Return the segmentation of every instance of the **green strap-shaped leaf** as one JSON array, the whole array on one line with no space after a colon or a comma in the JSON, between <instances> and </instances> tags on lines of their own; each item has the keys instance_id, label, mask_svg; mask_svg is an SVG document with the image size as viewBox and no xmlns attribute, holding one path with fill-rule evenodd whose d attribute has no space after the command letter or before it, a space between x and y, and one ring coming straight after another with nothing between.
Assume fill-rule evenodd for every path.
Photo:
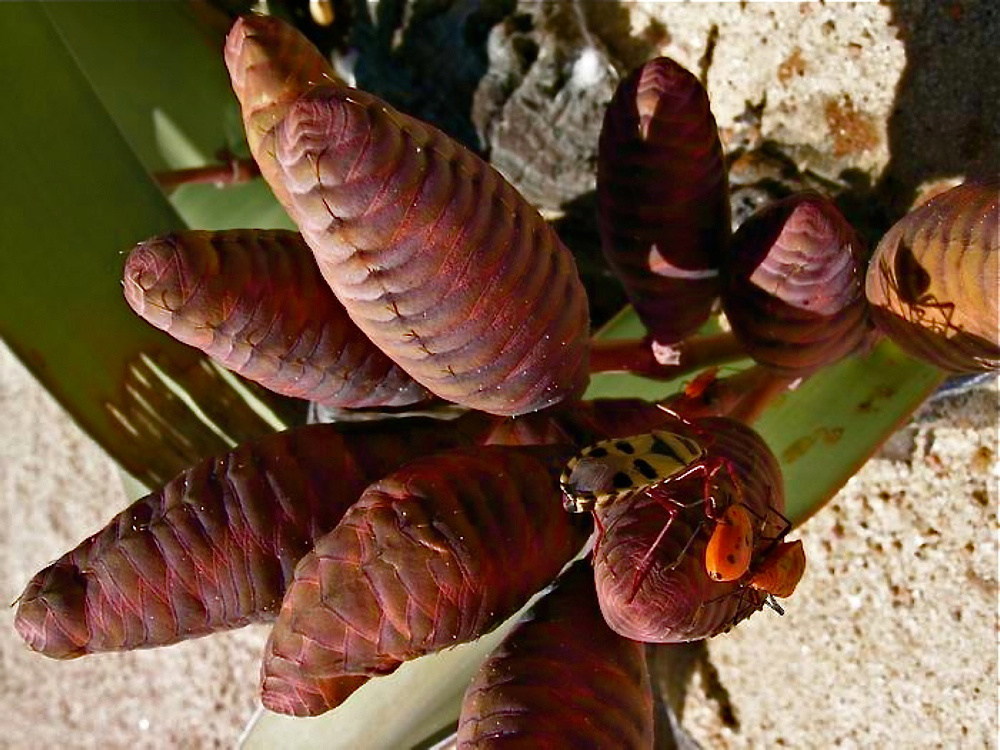
<instances>
[{"instance_id":1,"label":"green strap-shaped leaf","mask_svg":"<svg viewBox=\"0 0 1000 750\"><path fill-rule=\"evenodd\" d=\"M884 340L869 354L849 358L815 375L771 406L754 425L779 458L786 486L786 513L794 525L800 524L830 500L943 380L945 375L942 371L909 357L890 341Z\"/></svg>"},{"instance_id":2,"label":"green strap-shaped leaf","mask_svg":"<svg viewBox=\"0 0 1000 750\"><path fill-rule=\"evenodd\" d=\"M241 741L241 750L265 750L277 747L299 750L393 750L418 746L426 747L425 738L439 736L441 728L457 721L460 705L468 684L484 659L493 651L530 603L503 625L478 640L402 664L393 674L367 682L335 710L318 717L305 719L259 710Z\"/></svg>"},{"instance_id":3,"label":"green strap-shaped leaf","mask_svg":"<svg viewBox=\"0 0 1000 750\"><path fill-rule=\"evenodd\" d=\"M134 316L120 296L122 252L143 238L182 227L183 222L152 180L78 66L48 16L46 7L32 2L0 5L0 28L7 30L0 48L0 80L4 80L5 132L0 142L0 239L0 335L82 427L134 476L147 484L158 484L206 454L223 452L230 444L274 429L281 420L261 417L218 374L200 354L178 344ZM172 34L161 26L155 33Z\"/></svg>"},{"instance_id":4,"label":"green strap-shaped leaf","mask_svg":"<svg viewBox=\"0 0 1000 750\"><path fill-rule=\"evenodd\" d=\"M129 3L43 3L44 12L71 59L143 165L150 171L197 166L214 158L215 151L225 146L236 148L244 141L238 107L231 91L221 56L227 19L220 15L215 26L209 5L202 14L192 3Z\"/></svg>"}]
</instances>

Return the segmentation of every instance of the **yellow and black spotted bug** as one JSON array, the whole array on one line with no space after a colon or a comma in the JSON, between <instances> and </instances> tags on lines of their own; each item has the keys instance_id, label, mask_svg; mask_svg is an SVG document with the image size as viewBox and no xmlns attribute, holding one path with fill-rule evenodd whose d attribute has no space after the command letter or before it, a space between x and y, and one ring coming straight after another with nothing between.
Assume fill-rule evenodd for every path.
<instances>
[{"instance_id":1,"label":"yellow and black spotted bug","mask_svg":"<svg viewBox=\"0 0 1000 750\"><path fill-rule=\"evenodd\" d=\"M564 505L569 512L584 512L603 507L639 491L679 477L705 457L705 449L693 439L667 431L658 430L650 433L602 441L586 448L567 463L560 477L560 486L564 494Z\"/></svg>"}]
</instances>

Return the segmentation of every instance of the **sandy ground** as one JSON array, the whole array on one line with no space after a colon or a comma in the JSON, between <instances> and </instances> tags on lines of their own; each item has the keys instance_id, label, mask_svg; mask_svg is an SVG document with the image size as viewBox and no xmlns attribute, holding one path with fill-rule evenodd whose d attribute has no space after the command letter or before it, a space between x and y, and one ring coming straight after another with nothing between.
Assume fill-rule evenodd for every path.
<instances>
[{"instance_id":1,"label":"sandy ground","mask_svg":"<svg viewBox=\"0 0 1000 750\"><path fill-rule=\"evenodd\" d=\"M831 505L802 529L810 563L807 576L782 619L765 612L708 646L707 659L684 706L684 724L704 747L997 747L997 391L938 401L858 474ZM788 144L803 166L831 175L850 165L873 185L887 164L909 184L959 175L970 155L996 155L996 74L983 40L996 39L996 15L987 2L950 3L701 5L635 7L632 27L642 34L653 17L666 30L662 48L696 70L711 37L717 38L707 80L723 134L745 134L737 122L749 103L765 102L759 134ZM11 628L13 609L6 609L0 627L0 710L6 718L0 747L130 748L232 747L256 704L258 658L266 633L253 628L165 649L58 663L28 652ZM0 597L12 603L34 571L103 525L125 502L114 464L70 422L5 348L0 347Z\"/></svg>"}]
</instances>

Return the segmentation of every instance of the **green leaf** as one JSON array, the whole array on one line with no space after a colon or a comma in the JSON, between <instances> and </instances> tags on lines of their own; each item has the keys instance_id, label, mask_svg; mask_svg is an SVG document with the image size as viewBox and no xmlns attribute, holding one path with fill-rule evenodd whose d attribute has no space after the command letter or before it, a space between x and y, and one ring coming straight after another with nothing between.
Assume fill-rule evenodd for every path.
<instances>
[{"instance_id":1,"label":"green leaf","mask_svg":"<svg viewBox=\"0 0 1000 750\"><path fill-rule=\"evenodd\" d=\"M243 228L284 229L299 230L276 200L265 182L259 179L252 182L220 188L203 184L182 185L171 196L171 201L188 224L199 229L214 230Z\"/></svg>"},{"instance_id":2,"label":"green leaf","mask_svg":"<svg viewBox=\"0 0 1000 750\"><path fill-rule=\"evenodd\" d=\"M0 67L8 110L5 136L0 142L0 159L5 167L0 180L0 226L4 247L0 255L0 335L82 427L132 474L147 485L162 482L206 454L224 452L231 444L272 430L281 422L261 404L248 405L198 352L182 346L136 317L121 297L122 252L146 237L185 226L152 179L114 119L48 15L72 12L31 2L0 5L0 28L9 30L0 46ZM149 38L189 35L188 26L169 25L154 13L143 28L137 23L127 28L130 43L141 49ZM168 67L163 59L129 60L130 92L140 90L149 66ZM104 6L86 4L84 12L110 19Z\"/></svg>"},{"instance_id":3,"label":"green leaf","mask_svg":"<svg viewBox=\"0 0 1000 750\"><path fill-rule=\"evenodd\" d=\"M161 170L197 167L218 162L219 151L248 156L238 104L232 92L222 53L229 19L206 3L153 2L149 3L124 2L120 3L49 3L44 6L56 32L108 114L143 165L151 174ZM174 192L169 198L188 226L203 229L254 228L295 228L262 179L248 184L221 188L210 185L187 185Z\"/></svg>"},{"instance_id":4,"label":"green leaf","mask_svg":"<svg viewBox=\"0 0 1000 750\"><path fill-rule=\"evenodd\" d=\"M201 164L213 160L216 150L226 146L234 147L242 138L241 130L224 132L225 121L239 122L238 106L230 90L222 56L226 20L220 16L218 27L193 3L155 2L145 3L125 2L121 3L44 3L43 8L63 46L99 101L143 165L151 172L168 168L198 166L189 159L197 156ZM181 134L192 152L188 160L178 163L172 154L161 152L161 137L165 131Z\"/></svg>"},{"instance_id":5,"label":"green leaf","mask_svg":"<svg viewBox=\"0 0 1000 750\"><path fill-rule=\"evenodd\" d=\"M936 368L909 357L890 341L884 340L869 354L851 357L814 375L795 390L779 398L754 425L778 457L785 481L786 513L793 524L799 525L832 498L891 435L906 422L912 413L944 380L945 374Z\"/></svg>"}]
</instances>

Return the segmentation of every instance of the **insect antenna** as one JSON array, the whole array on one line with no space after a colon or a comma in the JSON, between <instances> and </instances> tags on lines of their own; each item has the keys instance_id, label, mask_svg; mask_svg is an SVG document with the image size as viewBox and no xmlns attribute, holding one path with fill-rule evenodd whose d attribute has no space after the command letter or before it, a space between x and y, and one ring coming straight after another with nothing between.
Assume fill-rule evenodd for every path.
<instances>
[{"instance_id":1,"label":"insect antenna","mask_svg":"<svg viewBox=\"0 0 1000 750\"><path fill-rule=\"evenodd\" d=\"M767 505L767 511L763 517L752 509L748 507L749 512L761 519L761 534L766 529L768 518L773 515L778 517L781 522L780 529L774 537L769 537L761 536L761 541L768 542L768 546L758 555L762 559L778 546L792 528L792 523L786 516L769 504Z\"/></svg>"}]
</instances>

